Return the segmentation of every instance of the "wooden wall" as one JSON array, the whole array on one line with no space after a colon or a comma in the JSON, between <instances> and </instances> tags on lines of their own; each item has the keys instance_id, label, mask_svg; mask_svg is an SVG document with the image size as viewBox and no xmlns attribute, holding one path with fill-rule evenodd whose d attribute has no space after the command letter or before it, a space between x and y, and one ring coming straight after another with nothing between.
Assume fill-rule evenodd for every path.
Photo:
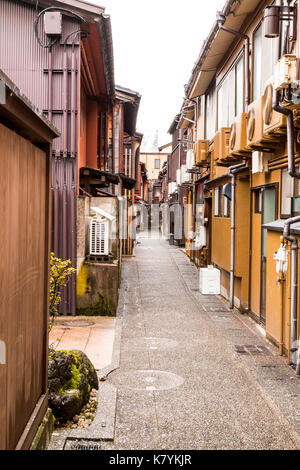
<instances>
[{"instance_id":1,"label":"wooden wall","mask_svg":"<svg viewBox=\"0 0 300 470\"><path fill-rule=\"evenodd\" d=\"M0 279L0 340L5 341L7 352L6 364L0 365L0 449L14 449L21 438L20 448L29 446L28 433L24 430L29 419L34 421L32 413L42 413L47 407L47 377L48 325L48 283L49 249L49 189L50 174L49 165L49 155L12 131L0 124L0 175L1 187L0 210L0 258L1 262Z\"/></svg>"}]
</instances>

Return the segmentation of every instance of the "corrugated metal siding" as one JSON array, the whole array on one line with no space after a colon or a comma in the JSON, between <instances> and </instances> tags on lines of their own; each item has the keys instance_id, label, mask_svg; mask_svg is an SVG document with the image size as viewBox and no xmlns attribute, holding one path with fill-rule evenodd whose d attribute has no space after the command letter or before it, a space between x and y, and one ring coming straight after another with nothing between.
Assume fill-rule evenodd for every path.
<instances>
[{"instance_id":1,"label":"corrugated metal siding","mask_svg":"<svg viewBox=\"0 0 300 470\"><path fill-rule=\"evenodd\" d=\"M71 110L71 93L72 37L67 48L67 67L68 71L67 88L67 127L68 131L67 146L68 155L63 156L64 139L63 110L64 112L63 74L64 38L72 32L78 29L79 25L76 20L63 15L63 33L61 41L53 47L52 52L52 111L51 121L62 133L61 137L54 140L53 151L52 195L53 203L52 246L56 255L64 259L71 258L73 267L76 267L76 205L77 183L77 124L78 102L78 70L76 74L75 107ZM49 51L39 46L34 35L35 8L19 1L7 0L1 0L0 5L0 67L32 102L49 117L48 113L49 107ZM63 296L61 313L68 314L75 314L76 309L75 300L76 280L74 276ZM76 154L71 157L71 116L72 112L74 117L74 133L73 148ZM78 45L75 49L75 70L79 63L79 49ZM41 39L47 43L47 39L41 34ZM42 18L40 24L40 30L42 26Z\"/></svg>"}]
</instances>

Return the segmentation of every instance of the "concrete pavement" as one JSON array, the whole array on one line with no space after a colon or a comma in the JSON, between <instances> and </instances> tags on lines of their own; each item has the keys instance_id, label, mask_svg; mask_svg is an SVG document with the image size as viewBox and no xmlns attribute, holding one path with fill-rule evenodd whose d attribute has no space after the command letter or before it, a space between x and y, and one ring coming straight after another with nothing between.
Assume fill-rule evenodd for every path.
<instances>
[{"instance_id":1,"label":"concrete pavement","mask_svg":"<svg viewBox=\"0 0 300 470\"><path fill-rule=\"evenodd\" d=\"M283 358L279 357L276 349L264 337L254 322L246 316L228 311L226 302L219 296L202 296L198 290L198 272L181 250L169 246L164 240L141 238L136 250L136 257L125 261L123 267L123 281L121 290L122 334L120 344L120 367L108 376L108 384L117 388L114 440L100 442L103 449L263 449L300 449L299 380ZM75 441L67 441L65 449L71 448Z\"/></svg>"}]
</instances>

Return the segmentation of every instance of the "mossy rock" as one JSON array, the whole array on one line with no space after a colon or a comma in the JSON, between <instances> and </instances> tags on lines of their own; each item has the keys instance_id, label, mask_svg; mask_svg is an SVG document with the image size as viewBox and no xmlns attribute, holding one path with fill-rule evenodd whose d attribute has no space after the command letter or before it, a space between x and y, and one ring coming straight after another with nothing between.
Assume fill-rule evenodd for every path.
<instances>
[{"instance_id":1,"label":"mossy rock","mask_svg":"<svg viewBox=\"0 0 300 470\"><path fill-rule=\"evenodd\" d=\"M55 417L64 421L72 420L75 415L80 413L83 406L89 402L91 388L98 389L98 378L94 367L86 355L80 351L51 351L49 352L48 369L49 404Z\"/></svg>"}]
</instances>

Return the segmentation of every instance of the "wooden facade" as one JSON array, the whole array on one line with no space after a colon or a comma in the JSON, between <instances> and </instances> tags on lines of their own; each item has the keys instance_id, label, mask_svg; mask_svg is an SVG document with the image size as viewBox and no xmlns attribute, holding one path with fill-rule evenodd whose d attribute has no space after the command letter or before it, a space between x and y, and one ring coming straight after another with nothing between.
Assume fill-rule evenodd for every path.
<instances>
[{"instance_id":1,"label":"wooden facade","mask_svg":"<svg viewBox=\"0 0 300 470\"><path fill-rule=\"evenodd\" d=\"M187 233L191 232L193 236L186 239L186 252L199 268L203 260L219 269L221 273L221 293L226 299L230 297L231 247L232 227L232 201L226 197L226 185L231 186L232 179L228 172L230 166L244 162L245 166L236 177L234 267L234 305L250 315L264 327L267 336L275 343L282 346L287 353L296 347L290 345L291 317L291 244L287 243L288 269L282 284L279 280L274 255L280 246L285 220L300 214L300 192L292 185L293 179L288 173L288 132L285 117L273 109L272 96L268 91L274 82L276 61L287 54L299 61L300 41L299 2L282 2L285 8L290 8L290 20L280 21L282 28L279 38L265 37L264 20L264 10L274 2L253 0L238 2L227 0L222 12L221 23L215 22L209 36L205 42L186 88L186 95L179 114L175 118L172 134L180 132L185 139L188 148L194 151L195 159L191 173L188 194ZM204 205L204 221L206 229L206 245L198 253L193 240L199 231L197 227L197 204L201 198ZM293 110L294 142L296 168L300 159L299 136L299 103L286 102L284 106ZM297 333L299 340L300 309L299 269L298 265ZM300 88L295 81L288 89L284 87L286 95ZM291 232L299 240L299 227L295 226ZM255 114L255 130L253 138L250 131ZM200 199L196 197L203 182L204 190ZM197 153L202 144L204 157ZM283 93L279 91L280 103L284 101ZM266 110L272 115L268 123Z\"/></svg>"},{"instance_id":2,"label":"wooden facade","mask_svg":"<svg viewBox=\"0 0 300 470\"><path fill-rule=\"evenodd\" d=\"M5 87L5 100L0 106L0 175L2 191L0 201L0 230L1 242L0 249L1 265L0 300L0 338L5 354L0 361L0 419L1 423L0 442L0 449L28 449L48 406L47 385L49 292L50 216L51 161L52 139L60 135L29 103L18 91L5 75L0 72L1 85Z\"/></svg>"}]
</instances>

